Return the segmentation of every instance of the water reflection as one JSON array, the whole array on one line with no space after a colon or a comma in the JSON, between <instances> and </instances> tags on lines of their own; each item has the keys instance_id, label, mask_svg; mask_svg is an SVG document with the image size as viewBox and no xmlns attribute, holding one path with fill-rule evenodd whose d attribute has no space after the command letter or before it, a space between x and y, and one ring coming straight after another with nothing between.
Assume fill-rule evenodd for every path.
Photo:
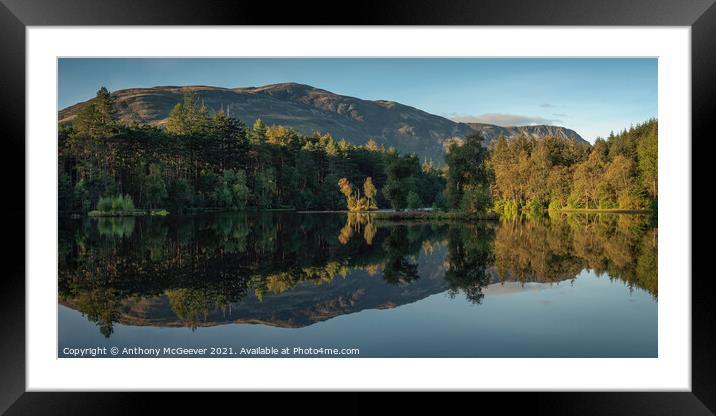
<instances>
[{"instance_id":1,"label":"water reflection","mask_svg":"<svg viewBox=\"0 0 716 416\"><path fill-rule=\"evenodd\" d=\"M356 213L352 212L346 214L346 222L338 237L339 242L344 245L348 243L355 233L360 234L363 228L362 235L368 245L372 245L372 243L377 231L377 227L374 220L374 215L367 213Z\"/></svg>"},{"instance_id":2,"label":"water reflection","mask_svg":"<svg viewBox=\"0 0 716 416\"><path fill-rule=\"evenodd\" d=\"M424 299L442 291L479 305L485 298L485 287L500 282L557 282L574 279L584 268L625 283L630 290L641 289L657 298L657 232L644 217L632 215L565 215L525 222L431 223L396 223L377 220L366 214L240 214L188 217L61 220L59 236L59 302L84 314L108 338L117 322L130 325L201 327L231 322L259 323L279 327L302 327L361 310L391 308Z\"/></svg>"}]
</instances>

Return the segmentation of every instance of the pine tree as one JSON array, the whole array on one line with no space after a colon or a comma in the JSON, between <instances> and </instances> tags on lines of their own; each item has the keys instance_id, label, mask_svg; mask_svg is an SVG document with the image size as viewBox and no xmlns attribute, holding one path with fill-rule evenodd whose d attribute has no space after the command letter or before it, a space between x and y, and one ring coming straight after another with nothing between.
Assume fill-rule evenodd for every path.
<instances>
[{"instance_id":1,"label":"pine tree","mask_svg":"<svg viewBox=\"0 0 716 416\"><path fill-rule=\"evenodd\" d=\"M267 129L265 125L259 117L254 123L250 132L249 137L250 143L255 145L267 142L266 141L266 135Z\"/></svg>"},{"instance_id":2,"label":"pine tree","mask_svg":"<svg viewBox=\"0 0 716 416\"><path fill-rule=\"evenodd\" d=\"M113 99L108 91L105 87L101 87L88 105L79 112L73 126L77 134L81 136L95 138L107 138L117 133L116 110Z\"/></svg>"}]
</instances>

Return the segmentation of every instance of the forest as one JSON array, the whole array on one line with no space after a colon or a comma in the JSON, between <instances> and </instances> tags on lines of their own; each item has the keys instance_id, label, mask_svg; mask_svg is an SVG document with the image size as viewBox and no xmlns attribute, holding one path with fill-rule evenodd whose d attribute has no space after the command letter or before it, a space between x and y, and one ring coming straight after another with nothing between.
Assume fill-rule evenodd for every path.
<instances>
[{"instance_id":1,"label":"forest","mask_svg":"<svg viewBox=\"0 0 716 416\"><path fill-rule=\"evenodd\" d=\"M59 125L58 133L58 199L60 213L131 213L137 208L181 214L209 210L299 210L314 211L337 210L364 211L379 208L405 209L428 208L477 214L490 212L509 217L531 214L541 215L549 210L580 209L609 209L640 210L655 209L657 196L657 120L652 119L589 145L558 137L498 139L486 146L478 134L469 135L446 146L445 164L440 166L411 154L403 155L372 140L360 146L317 132L307 136L280 125L267 126L259 119L250 127L227 115L220 109L209 109L190 94L175 106L165 126L129 124L117 121L115 103L104 86L70 124Z\"/></svg>"}]
</instances>

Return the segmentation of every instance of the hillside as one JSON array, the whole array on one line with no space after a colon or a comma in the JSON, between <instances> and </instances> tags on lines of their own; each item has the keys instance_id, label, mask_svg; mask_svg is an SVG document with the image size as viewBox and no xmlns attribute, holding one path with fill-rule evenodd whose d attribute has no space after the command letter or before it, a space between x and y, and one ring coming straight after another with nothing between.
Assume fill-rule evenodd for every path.
<instances>
[{"instance_id":1,"label":"hillside","mask_svg":"<svg viewBox=\"0 0 716 416\"><path fill-rule=\"evenodd\" d=\"M535 137L543 137L550 134L583 140L576 132L562 127L543 126L502 127L486 124L473 124L459 123L397 102L381 100L371 101L337 94L307 85L292 83L283 83L264 86L234 89L206 86L164 86L149 88L137 88L115 91L112 95L115 99L119 116L123 121L144 124L163 125L174 105L182 101L185 93L191 92L213 112L222 110L250 126L259 117L268 125L280 124L292 127L301 133L308 134L317 131L333 135L335 139L343 138L355 144L364 144L370 137L387 147L393 146L402 153L414 152L422 158L442 160L443 144L451 138L464 136L474 131L480 131L489 142L503 133L507 138L522 133ZM70 123L87 102L82 102L61 110L58 116L60 123Z\"/></svg>"}]
</instances>

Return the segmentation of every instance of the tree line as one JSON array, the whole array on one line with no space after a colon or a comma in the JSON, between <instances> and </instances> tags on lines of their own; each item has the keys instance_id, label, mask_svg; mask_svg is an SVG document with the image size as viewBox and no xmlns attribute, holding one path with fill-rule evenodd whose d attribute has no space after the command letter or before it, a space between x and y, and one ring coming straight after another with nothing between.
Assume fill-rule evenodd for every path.
<instances>
[{"instance_id":1,"label":"tree line","mask_svg":"<svg viewBox=\"0 0 716 416\"><path fill-rule=\"evenodd\" d=\"M357 196L355 203L368 208L389 206L398 209L434 204L444 185L442 173L431 163L423 163L414 155L401 155L393 148L386 149L373 139L364 145L349 144L345 139L336 140L329 134L302 135L284 126L267 126L259 119L249 128L240 121L229 117L222 111L212 112L191 94L173 108L165 125L159 127L118 122L113 98L103 87L71 124L59 126L59 207L61 211L84 212L97 209L101 200L121 199L141 208L165 208L178 213L204 208L232 210L289 208L307 210L346 210L346 191L353 183L364 184L365 197Z\"/></svg>"},{"instance_id":2,"label":"tree line","mask_svg":"<svg viewBox=\"0 0 716 416\"><path fill-rule=\"evenodd\" d=\"M658 189L657 136L658 122L654 119L590 144L559 137L533 138L524 136L508 139L501 136L487 147L478 133L456 140L446 147L445 165L438 166L429 161L421 162L415 154L401 155L393 148L386 148L372 139L361 146L317 132L307 136L280 125L267 126L259 119L250 127L220 111L212 111L190 94L173 108L165 125L159 127L118 122L114 100L106 88L101 88L70 125L59 126L59 211L82 212L120 207L165 208L176 213L205 209L237 210L260 209L340 210L363 211L378 208L402 209L428 207L477 213L491 211L509 217L558 209L655 209Z\"/></svg>"},{"instance_id":3,"label":"tree line","mask_svg":"<svg viewBox=\"0 0 716 416\"><path fill-rule=\"evenodd\" d=\"M490 210L504 217L514 217L522 215L542 215L549 210L574 209L618 209L633 210L656 209L658 168L658 120L652 119L617 134L611 133L607 139L598 138L593 145L561 137L548 137L537 139L523 135L508 140L503 135L486 147L479 135L472 135L450 145L445 156L447 185L445 194L451 208L477 212Z\"/></svg>"},{"instance_id":4,"label":"tree line","mask_svg":"<svg viewBox=\"0 0 716 416\"><path fill-rule=\"evenodd\" d=\"M564 138L550 137L538 140L522 136L511 140L501 137L492 145L489 166L492 173L492 190L495 211L510 216L520 211L539 212L548 209L623 209L634 210L656 208L658 166L657 161L658 121L653 119L617 134L612 134L606 139L598 138L592 146Z\"/></svg>"}]
</instances>

